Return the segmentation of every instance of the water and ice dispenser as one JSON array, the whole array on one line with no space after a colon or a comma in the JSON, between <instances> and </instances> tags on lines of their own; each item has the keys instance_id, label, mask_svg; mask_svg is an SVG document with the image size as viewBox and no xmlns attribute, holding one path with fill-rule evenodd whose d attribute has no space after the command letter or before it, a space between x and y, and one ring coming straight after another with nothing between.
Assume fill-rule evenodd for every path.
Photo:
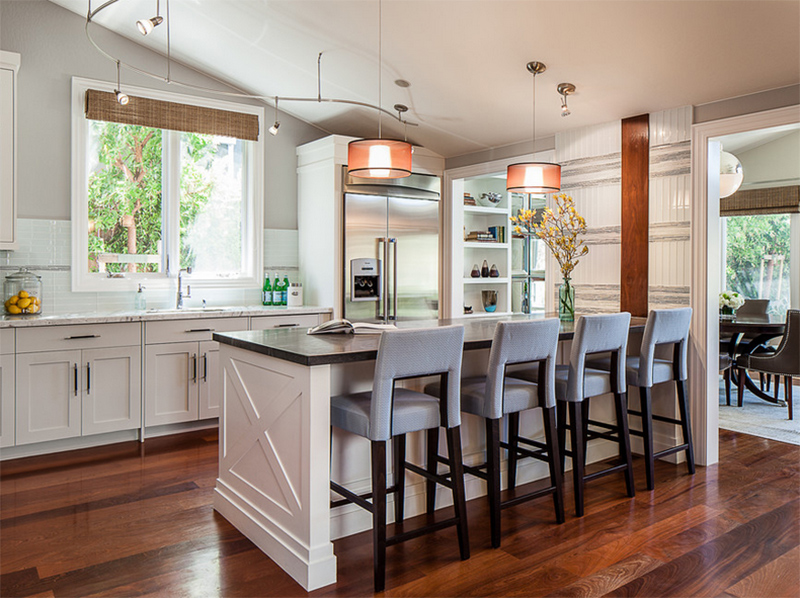
<instances>
[{"instance_id":1,"label":"water and ice dispenser","mask_svg":"<svg viewBox=\"0 0 800 598\"><path fill-rule=\"evenodd\" d=\"M350 265L351 278L350 283L350 301L379 301L381 298L382 276L381 267L381 261L373 258L359 258L351 260Z\"/></svg>"}]
</instances>

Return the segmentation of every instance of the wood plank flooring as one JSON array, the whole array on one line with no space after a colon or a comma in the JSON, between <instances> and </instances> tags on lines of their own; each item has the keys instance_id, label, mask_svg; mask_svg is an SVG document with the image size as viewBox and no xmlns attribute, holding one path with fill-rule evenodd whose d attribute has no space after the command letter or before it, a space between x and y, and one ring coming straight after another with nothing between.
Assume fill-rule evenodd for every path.
<instances>
[{"instance_id":1,"label":"wood plank flooring","mask_svg":"<svg viewBox=\"0 0 800 598\"><path fill-rule=\"evenodd\" d=\"M621 475L603 478L587 485L585 518L572 516L572 498L568 482L566 524L555 525L550 498L503 510L503 545L497 551L490 547L488 508L484 498L468 503L472 559L460 562L454 528L388 549L386 596L620 596L799 597L800 593L800 447L721 430L720 464L687 476L685 467L657 462L655 492L645 492L643 461L635 460L637 497L628 500ZM217 460L217 432L206 431L133 443L0 463L0 594L5 596L302 596L307 594L211 507ZM363 596L372 594L371 538L368 532L335 542L339 566L339 583L313 593L319 596Z\"/></svg>"}]
</instances>

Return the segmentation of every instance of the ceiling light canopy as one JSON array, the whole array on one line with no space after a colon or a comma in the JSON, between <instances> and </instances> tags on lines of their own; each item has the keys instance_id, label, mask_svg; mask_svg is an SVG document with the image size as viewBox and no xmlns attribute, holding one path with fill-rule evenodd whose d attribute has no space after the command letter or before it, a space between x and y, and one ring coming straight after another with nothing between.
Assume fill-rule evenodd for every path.
<instances>
[{"instance_id":1,"label":"ceiling light canopy","mask_svg":"<svg viewBox=\"0 0 800 598\"><path fill-rule=\"evenodd\" d=\"M382 111L378 111L378 138L364 139L353 141L348 144L348 173L357 177L375 179L395 179L410 176L412 165L412 145L405 141L382 139L381 123ZM382 106L382 88L381 81L382 59L382 1L378 0L378 108ZM401 115L408 108L397 103L394 107L398 112L398 118L402 121Z\"/></svg>"},{"instance_id":2,"label":"ceiling light canopy","mask_svg":"<svg viewBox=\"0 0 800 598\"><path fill-rule=\"evenodd\" d=\"M561 175L561 166L557 164L544 162L528 162L509 165L507 169L507 191L522 193L548 193L560 191ZM533 75L532 134L532 153L535 154L535 81L536 75L543 73L547 68L544 63L533 61L526 65L527 70Z\"/></svg>"},{"instance_id":3,"label":"ceiling light canopy","mask_svg":"<svg viewBox=\"0 0 800 598\"><path fill-rule=\"evenodd\" d=\"M743 169L739 160L732 154L721 150L720 155L720 198L725 198L730 196L738 190L743 181Z\"/></svg>"}]
</instances>

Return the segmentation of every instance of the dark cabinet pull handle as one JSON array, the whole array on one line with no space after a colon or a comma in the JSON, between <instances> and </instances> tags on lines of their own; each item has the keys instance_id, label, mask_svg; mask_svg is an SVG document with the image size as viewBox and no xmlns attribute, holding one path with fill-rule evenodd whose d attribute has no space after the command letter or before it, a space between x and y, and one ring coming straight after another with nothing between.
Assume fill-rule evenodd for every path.
<instances>
[{"instance_id":1,"label":"dark cabinet pull handle","mask_svg":"<svg viewBox=\"0 0 800 598\"><path fill-rule=\"evenodd\" d=\"M287 323L283 324L280 324L275 327L277 328L284 328L295 327L299 327L299 323Z\"/></svg>"},{"instance_id":2,"label":"dark cabinet pull handle","mask_svg":"<svg viewBox=\"0 0 800 598\"><path fill-rule=\"evenodd\" d=\"M196 383L197 381L197 355L193 353L192 358L192 364L193 374L192 381Z\"/></svg>"},{"instance_id":3,"label":"dark cabinet pull handle","mask_svg":"<svg viewBox=\"0 0 800 598\"><path fill-rule=\"evenodd\" d=\"M91 375L90 362L87 362L87 395L90 394Z\"/></svg>"},{"instance_id":4,"label":"dark cabinet pull handle","mask_svg":"<svg viewBox=\"0 0 800 598\"><path fill-rule=\"evenodd\" d=\"M92 334L88 334L86 335L77 335L66 337L65 336L64 340L76 340L85 339L100 338L101 336L102 335Z\"/></svg>"},{"instance_id":5,"label":"dark cabinet pull handle","mask_svg":"<svg viewBox=\"0 0 800 598\"><path fill-rule=\"evenodd\" d=\"M216 330L212 328L204 328L202 329L189 329L184 332L188 333L211 332L213 332Z\"/></svg>"},{"instance_id":6,"label":"dark cabinet pull handle","mask_svg":"<svg viewBox=\"0 0 800 598\"><path fill-rule=\"evenodd\" d=\"M203 357L203 381L207 383L207 372L208 368L207 357L207 353L204 353L202 357Z\"/></svg>"},{"instance_id":7,"label":"dark cabinet pull handle","mask_svg":"<svg viewBox=\"0 0 800 598\"><path fill-rule=\"evenodd\" d=\"M74 396L78 396L78 366L76 362L73 366L74 370Z\"/></svg>"}]
</instances>

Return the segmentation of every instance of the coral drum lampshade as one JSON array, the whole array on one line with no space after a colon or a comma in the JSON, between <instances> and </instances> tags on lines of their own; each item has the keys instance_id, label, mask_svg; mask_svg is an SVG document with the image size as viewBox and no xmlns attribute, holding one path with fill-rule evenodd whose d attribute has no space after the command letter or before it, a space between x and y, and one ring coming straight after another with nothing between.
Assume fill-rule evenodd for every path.
<instances>
[{"instance_id":1,"label":"coral drum lampshade","mask_svg":"<svg viewBox=\"0 0 800 598\"><path fill-rule=\"evenodd\" d=\"M412 145L403 141L387 139L361 139L348 143L348 173L357 177L379 179L394 179L410 176L412 165Z\"/></svg>"},{"instance_id":2,"label":"coral drum lampshade","mask_svg":"<svg viewBox=\"0 0 800 598\"><path fill-rule=\"evenodd\" d=\"M548 193L560 191L561 183L561 165L543 162L530 162L509 165L507 169L507 190L519 193Z\"/></svg>"}]
</instances>

